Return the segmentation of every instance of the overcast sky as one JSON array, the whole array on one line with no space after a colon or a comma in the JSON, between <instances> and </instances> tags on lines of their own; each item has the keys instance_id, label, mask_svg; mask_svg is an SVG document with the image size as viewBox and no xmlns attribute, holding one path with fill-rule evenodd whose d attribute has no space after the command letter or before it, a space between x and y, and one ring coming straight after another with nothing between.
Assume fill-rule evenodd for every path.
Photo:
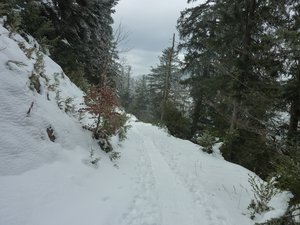
<instances>
[{"instance_id":1,"label":"overcast sky","mask_svg":"<svg viewBox=\"0 0 300 225\"><path fill-rule=\"evenodd\" d=\"M192 5L186 3L186 0L120 0L118 5L116 7L116 12L114 16L115 23L114 28L121 24L125 32L129 33L127 41L122 44L121 49L130 50L127 52L123 53L129 65L133 66L133 76L143 75L149 73L150 67L155 66L158 62L158 57L164 48L170 47L173 33L176 32L176 23L181 13L179 12ZM178 40L178 34L177 36L177 42Z\"/></svg>"}]
</instances>

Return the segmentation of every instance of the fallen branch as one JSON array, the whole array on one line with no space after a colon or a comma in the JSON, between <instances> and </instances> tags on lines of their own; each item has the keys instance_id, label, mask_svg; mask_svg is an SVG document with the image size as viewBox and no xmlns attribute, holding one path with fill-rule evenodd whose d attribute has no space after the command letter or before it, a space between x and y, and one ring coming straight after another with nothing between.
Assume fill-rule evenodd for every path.
<instances>
[{"instance_id":1,"label":"fallen branch","mask_svg":"<svg viewBox=\"0 0 300 225\"><path fill-rule=\"evenodd\" d=\"M32 102L27 112L27 116L30 116L30 114L34 104L34 102Z\"/></svg>"}]
</instances>

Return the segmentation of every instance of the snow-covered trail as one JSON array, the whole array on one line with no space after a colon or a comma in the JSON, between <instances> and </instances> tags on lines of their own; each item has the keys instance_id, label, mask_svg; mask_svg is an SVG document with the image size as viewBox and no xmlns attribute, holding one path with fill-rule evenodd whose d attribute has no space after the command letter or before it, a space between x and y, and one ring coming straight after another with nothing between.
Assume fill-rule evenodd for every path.
<instances>
[{"instance_id":1,"label":"snow-covered trail","mask_svg":"<svg viewBox=\"0 0 300 225\"><path fill-rule=\"evenodd\" d=\"M154 145L150 138L144 142L145 148L150 160L151 164L151 168L156 182L155 184L157 189L159 200L159 204L161 212L162 218L162 225L166 225L171 224L176 225L185 224L189 224L193 225L196 224L193 211L194 211L193 203L190 194L177 177L172 171L163 158L159 151Z\"/></svg>"},{"instance_id":2,"label":"snow-covered trail","mask_svg":"<svg viewBox=\"0 0 300 225\"><path fill-rule=\"evenodd\" d=\"M145 196L140 199L146 199L144 192L148 192L148 196L157 196L153 198L151 204L146 205L140 204L134 204L126 218L127 220L126 225L141 224L174 225L180 225L184 224L189 225L233 225L229 214L224 213L224 205L220 208L213 202L209 202L209 193L202 193L201 196L196 196L193 189L189 189L189 187L183 183L184 179L177 174L167 162L165 157L172 157L169 155L164 155L160 152L166 150L158 144L163 144L162 139L165 140L165 137L160 137L163 133L153 126L141 123L134 123L130 136L131 140L136 143L141 154L141 163L139 164L140 176L143 176L142 183L142 187L153 187L150 189L144 188L140 189L139 196ZM149 205L157 210L155 212L148 208ZM196 186L198 190L203 189L203 187Z\"/></svg>"},{"instance_id":3,"label":"snow-covered trail","mask_svg":"<svg viewBox=\"0 0 300 225\"><path fill-rule=\"evenodd\" d=\"M132 128L128 131L128 138L121 144L114 140L114 148L121 153L121 159L117 162L118 168L114 167L105 154L101 154L101 159L98 168L94 168L85 163L88 159L88 149L78 147L72 150L66 150L55 144L58 148L56 161L46 163L42 166L19 173L19 170L8 169L13 175L0 175L0 225L63 225L67 224L78 225L218 225L253 225L254 223L247 215L247 207L252 197L251 190L247 180L249 171L244 168L207 154L200 151L198 146L190 142L175 138L156 127L149 124L131 121ZM29 162L33 160L29 157L22 158Z\"/></svg>"}]
</instances>

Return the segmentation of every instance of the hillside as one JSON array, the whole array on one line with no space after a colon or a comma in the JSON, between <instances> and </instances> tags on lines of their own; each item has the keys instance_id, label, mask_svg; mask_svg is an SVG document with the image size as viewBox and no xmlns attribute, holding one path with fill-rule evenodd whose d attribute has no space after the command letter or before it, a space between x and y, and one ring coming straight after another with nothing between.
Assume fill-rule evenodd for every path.
<instances>
[{"instance_id":1,"label":"hillside","mask_svg":"<svg viewBox=\"0 0 300 225\"><path fill-rule=\"evenodd\" d=\"M250 217L247 207L253 198L252 190L248 180L248 174L253 174L243 167L227 162L217 153L217 145L213 155L202 152L198 146L190 142L175 138L155 126L139 122L132 116L129 122L130 127L125 142L119 142L115 136L112 140L115 151L120 153L121 158L111 163L109 155L105 154L91 137L91 133L81 127L89 122L89 115L83 117L77 112L83 102L83 92L76 87L58 65L47 56L39 51L38 43L29 36L27 41L18 35L8 36L8 31L0 26L0 36L0 128L0 225L63 225L67 224L78 225L155 225L250 225L255 223ZM270 201L273 210L256 217L257 222L282 215L285 211L290 194L281 192ZM96 158L100 158L98 165L90 163ZM39 86L34 79L39 79Z\"/></svg>"}]
</instances>

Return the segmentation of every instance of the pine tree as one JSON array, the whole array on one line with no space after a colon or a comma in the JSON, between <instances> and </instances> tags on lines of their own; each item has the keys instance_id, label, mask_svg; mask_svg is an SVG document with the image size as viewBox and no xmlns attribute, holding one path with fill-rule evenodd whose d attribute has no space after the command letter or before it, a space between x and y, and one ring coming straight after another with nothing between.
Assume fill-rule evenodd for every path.
<instances>
[{"instance_id":1,"label":"pine tree","mask_svg":"<svg viewBox=\"0 0 300 225\"><path fill-rule=\"evenodd\" d=\"M141 78L136 80L134 93L132 102L129 108L129 112L134 114L136 117L142 121L147 122L152 122L151 113L149 109L149 101L150 99L149 88L147 84L147 79L145 75Z\"/></svg>"},{"instance_id":2,"label":"pine tree","mask_svg":"<svg viewBox=\"0 0 300 225\"><path fill-rule=\"evenodd\" d=\"M121 104L127 112L129 110L131 102L132 102L132 85L131 70L131 66L126 65L122 65L124 66L121 66L121 71L118 77L117 81L117 85L118 93L120 97L120 100Z\"/></svg>"},{"instance_id":3,"label":"pine tree","mask_svg":"<svg viewBox=\"0 0 300 225\"><path fill-rule=\"evenodd\" d=\"M181 63L178 57L178 51L175 47L175 36L173 36L172 46L164 50L161 55L159 64L151 69L151 73L147 75L147 80L150 99L148 105L150 114L151 122L158 123L164 126L166 126L171 134L178 137L185 138L190 137L190 122L188 118L189 106L188 102L189 94L189 89L182 82L182 78L183 74L181 70Z\"/></svg>"},{"instance_id":4,"label":"pine tree","mask_svg":"<svg viewBox=\"0 0 300 225\"><path fill-rule=\"evenodd\" d=\"M300 44L300 31L299 33L300 25L300 5L299 1L295 1L291 0L286 2L286 14L284 26L280 27L278 31L278 35L282 42L282 47L280 52L282 56L286 61L284 70L285 72L285 76L289 78L285 85L284 90L284 97L287 101L290 107L290 118L288 132L288 141L294 144L299 144L300 136L299 128L300 114L300 54L299 50Z\"/></svg>"},{"instance_id":5,"label":"pine tree","mask_svg":"<svg viewBox=\"0 0 300 225\"><path fill-rule=\"evenodd\" d=\"M178 21L178 26L182 41L181 47L186 50L185 62L187 71L191 73L191 77L188 81L192 86L194 102L193 130L204 129L213 125L215 131L224 137L229 134L223 152L226 158L234 162L239 163L257 172L265 172L263 168L258 168L257 163L259 158L268 161L270 155L266 140L268 132L267 123L272 114L274 103L272 94L276 93L278 85L276 81L281 68L274 50L274 42L273 37L276 24L274 13L278 4L274 1L258 1L254 0L242 1L233 0L227 1L216 1L210 0L204 3L184 11Z\"/></svg>"},{"instance_id":6,"label":"pine tree","mask_svg":"<svg viewBox=\"0 0 300 225\"><path fill-rule=\"evenodd\" d=\"M86 81L94 84L98 84L102 75L105 74L113 84L119 71L119 65L117 62L118 56L113 35L112 24L113 22L112 15L114 11L113 7L117 4L118 0L95 0L97 1L57 0L42 1L36 0L8 0L2 6L2 14L7 15L6 26L10 26L11 34L17 29L20 29L21 33L26 33L31 35L37 39L44 49L44 51L51 54L52 58L60 64L64 70L70 74L70 78L83 88L87 88Z\"/></svg>"},{"instance_id":7,"label":"pine tree","mask_svg":"<svg viewBox=\"0 0 300 225\"><path fill-rule=\"evenodd\" d=\"M284 155L277 156L276 167L277 177L279 186L284 189L290 190L294 196L290 203L293 207L300 203L300 180L298 175L300 170L299 166L300 164L300 150L299 146L300 134L299 128L300 112L300 54L299 50L300 44L300 34L299 30L300 26L300 1L291 0L289 1L284 1L284 9L281 18L281 26L278 28L276 33L279 47L278 51L283 61L284 69L282 73L281 82L283 88L281 101L283 106L282 111L289 111L289 119L288 126L282 127L286 128L281 136L282 140L279 144L279 150Z\"/></svg>"},{"instance_id":8,"label":"pine tree","mask_svg":"<svg viewBox=\"0 0 300 225\"><path fill-rule=\"evenodd\" d=\"M163 122L164 118L165 108L168 101L173 101L173 96L177 94L180 89L176 88L180 80L180 62L178 58L178 51L176 51L174 45L164 50L159 58L160 62L158 66L151 68L151 73L147 76L150 94L151 96L151 105L153 113L155 120Z\"/></svg>"},{"instance_id":9,"label":"pine tree","mask_svg":"<svg viewBox=\"0 0 300 225\"><path fill-rule=\"evenodd\" d=\"M173 76L172 71L173 57L175 53L175 35L174 33L172 43L172 47L167 50L166 55L165 69L164 76L165 74L164 81L163 98L161 104L161 110L160 121L163 122L166 111L167 103L169 99L169 96L171 88L171 80L174 75Z\"/></svg>"},{"instance_id":10,"label":"pine tree","mask_svg":"<svg viewBox=\"0 0 300 225\"><path fill-rule=\"evenodd\" d=\"M113 41L113 33L111 25L113 24L112 13L114 12L113 8L117 2L116 0L110 0L106 1L102 0L92 1L80 1L80 2L73 0L69 1L59 0L57 2L58 9L57 10L58 14L56 20L59 21L58 25L64 39L66 39L71 46L70 47L74 49L79 61L81 62L84 68L87 79L91 82L96 84L100 81L100 76L105 73L109 78L115 70L110 68L114 66L115 48Z\"/></svg>"}]
</instances>

